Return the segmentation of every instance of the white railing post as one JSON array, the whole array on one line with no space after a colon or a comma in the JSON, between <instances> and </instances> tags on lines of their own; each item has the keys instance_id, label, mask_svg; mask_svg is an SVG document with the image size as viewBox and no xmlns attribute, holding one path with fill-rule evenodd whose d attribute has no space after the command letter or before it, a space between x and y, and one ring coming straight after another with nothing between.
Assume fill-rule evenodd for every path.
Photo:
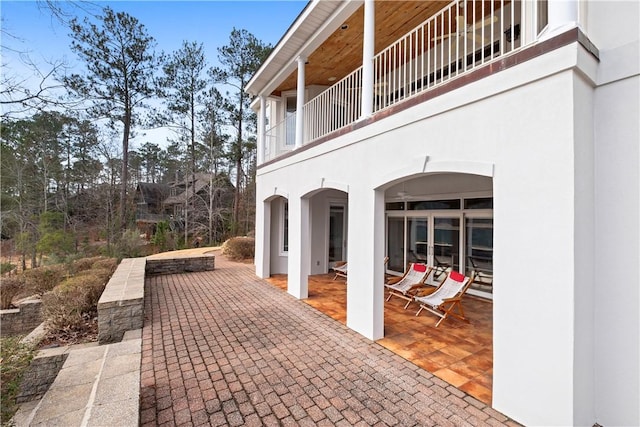
<instances>
[{"instance_id":1,"label":"white railing post","mask_svg":"<svg viewBox=\"0 0 640 427\"><path fill-rule=\"evenodd\" d=\"M297 64L298 64L297 85L296 111L295 138L295 148L299 148L303 146L304 130L304 124L305 78L305 68L306 58L298 57Z\"/></svg>"},{"instance_id":2,"label":"white railing post","mask_svg":"<svg viewBox=\"0 0 640 427\"><path fill-rule=\"evenodd\" d=\"M364 23L363 46L362 84L361 111L360 117L363 118L371 116L373 112L374 67L375 27L375 4L374 0L365 0L364 5Z\"/></svg>"}]
</instances>

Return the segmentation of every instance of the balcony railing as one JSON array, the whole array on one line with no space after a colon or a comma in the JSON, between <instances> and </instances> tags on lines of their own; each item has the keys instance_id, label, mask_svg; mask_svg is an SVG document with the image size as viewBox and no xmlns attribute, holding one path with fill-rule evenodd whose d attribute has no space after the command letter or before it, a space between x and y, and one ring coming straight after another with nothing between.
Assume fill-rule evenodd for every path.
<instances>
[{"instance_id":1,"label":"balcony railing","mask_svg":"<svg viewBox=\"0 0 640 427\"><path fill-rule=\"evenodd\" d=\"M387 108L407 98L439 86L501 56L515 51L532 42L531 29L538 27L535 2L501 0L488 3L465 0L455 0L374 57L374 112ZM362 66L304 105L304 130L303 145L357 121L361 116L362 80ZM267 131L265 142L265 160L270 160L294 148L295 128L295 114L291 117Z\"/></svg>"}]
</instances>

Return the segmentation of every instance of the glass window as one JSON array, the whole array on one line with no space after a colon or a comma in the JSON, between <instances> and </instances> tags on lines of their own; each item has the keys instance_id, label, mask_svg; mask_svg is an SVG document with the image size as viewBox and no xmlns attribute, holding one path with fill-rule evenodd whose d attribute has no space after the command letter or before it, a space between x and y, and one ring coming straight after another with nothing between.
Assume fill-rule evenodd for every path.
<instances>
[{"instance_id":1,"label":"glass window","mask_svg":"<svg viewBox=\"0 0 640 427\"><path fill-rule=\"evenodd\" d=\"M493 209L493 197L484 198L464 199L464 205L465 209Z\"/></svg>"},{"instance_id":2,"label":"glass window","mask_svg":"<svg viewBox=\"0 0 640 427\"><path fill-rule=\"evenodd\" d=\"M443 273L452 269L459 272L459 256L460 222L460 218L434 218L434 246L433 251L435 272L434 272L436 280L440 279Z\"/></svg>"},{"instance_id":3,"label":"glass window","mask_svg":"<svg viewBox=\"0 0 640 427\"><path fill-rule=\"evenodd\" d=\"M467 275L475 277L474 282L471 287L491 292L493 275L493 219L489 218L466 218L466 245L467 266L466 264Z\"/></svg>"},{"instance_id":4,"label":"glass window","mask_svg":"<svg viewBox=\"0 0 640 427\"><path fill-rule=\"evenodd\" d=\"M283 199L282 220L282 228L283 232L282 239L283 244L282 247L282 252L287 254L288 250L288 201Z\"/></svg>"},{"instance_id":5,"label":"glass window","mask_svg":"<svg viewBox=\"0 0 640 427\"><path fill-rule=\"evenodd\" d=\"M396 211L400 210L400 211L405 209L405 203L403 202L388 202L390 203L386 203L386 210L389 211Z\"/></svg>"},{"instance_id":6,"label":"glass window","mask_svg":"<svg viewBox=\"0 0 640 427\"><path fill-rule=\"evenodd\" d=\"M454 199L450 200L440 200L422 201L408 202L408 210L441 210L456 209L460 209L461 206L460 199Z\"/></svg>"},{"instance_id":7,"label":"glass window","mask_svg":"<svg viewBox=\"0 0 640 427\"><path fill-rule=\"evenodd\" d=\"M388 217L387 228L387 256L389 256L389 260L387 267L389 270L399 272L404 272L405 268L404 262L404 217Z\"/></svg>"},{"instance_id":8,"label":"glass window","mask_svg":"<svg viewBox=\"0 0 640 427\"><path fill-rule=\"evenodd\" d=\"M407 253L406 255L408 263L413 262L427 263L428 247L428 218L407 218Z\"/></svg>"},{"instance_id":9,"label":"glass window","mask_svg":"<svg viewBox=\"0 0 640 427\"><path fill-rule=\"evenodd\" d=\"M537 4L538 8L537 21L537 30L538 34L547 26L548 22L548 0L538 0Z\"/></svg>"}]
</instances>

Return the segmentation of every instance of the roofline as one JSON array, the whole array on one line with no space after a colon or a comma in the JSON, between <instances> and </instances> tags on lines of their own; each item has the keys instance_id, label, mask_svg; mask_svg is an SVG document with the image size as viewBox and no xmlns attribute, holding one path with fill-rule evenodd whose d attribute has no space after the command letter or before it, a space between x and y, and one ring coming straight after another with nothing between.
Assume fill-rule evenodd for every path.
<instances>
[{"instance_id":1,"label":"roofline","mask_svg":"<svg viewBox=\"0 0 640 427\"><path fill-rule=\"evenodd\" d=\"M310 0L274 48L272 52L245 86L245 92L252 96L263 95L268 95L297 68L296 59L301 56L306 57L321 45L341 24L344 20L334 19L343 15L345 19L349 16L363 4L365 0L340 0L336 1L318 0ZM328 19L324 18L324 13L314 19L314 15L320 15L319 9L320 5L326 6L327 4L332 5ZM284 46L295 46L295 51L293 55L283 52ZM304 33L312 32L312 37L301 35L305 29Z\"/></svg>"}]
</instances>

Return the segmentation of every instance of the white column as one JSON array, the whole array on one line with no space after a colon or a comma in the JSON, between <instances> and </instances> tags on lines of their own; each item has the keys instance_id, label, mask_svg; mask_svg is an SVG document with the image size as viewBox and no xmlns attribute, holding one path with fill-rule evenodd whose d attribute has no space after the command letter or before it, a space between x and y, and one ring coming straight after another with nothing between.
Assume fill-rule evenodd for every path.
<instances>
[{"instance_id":1,"label":"white column","mask_svg":"<svg viewBox=\"0 0 640 427\"><path fill-rule=\"evenodd\" d=\"M303 110L305 98L305 68L306 58L300 57L297 59L298 65L297 83L296 114L296 125L295 144L295 148L300 148L303 144L304 120L304 112Z\"/></svg>"},{"instance_id":2,"label":"white column","mask_svg":"<svg viewBox=\"0 0 640 427\"><path fill-rule=\"evenodd\" d=\"M255 261L256 275L261 278L266 278L270 277L270 239L271 231L270 227L271 223L271 202L263 202L260 197L260 194L257 194L256 209L256 221L255 244Z\"/></svg>"},{"instance_id":3,"label":"white column","mask_svg":"<svg viewBox=\"0 0 640 427\"><path fill-rule=\"evenodd\" d=\"M308 277L310 269L309 247L310 243L309 214L309 200L296 197L290 197L289 202L289 226L288 269L288 293L299 299L303 299L308 297Z\"/></svg>"},{"instance_id":4,"label":"white column","mask_svg":"<svg viewBox=\"0 0 640 427\"><path fill-rule=\"evenodd\" d=\"M356 189L352 192L350 186L349 197L348 222L348 239L349 243L348 260L349 269L347 284L347 326L368 338L376 341L384 336L384 265L384 192L367 189Z\"/></svg>"},{"instance_id":5,"label":"white column","mask_svg":"<svg viewBox=\"0 0 640 427\"><path fill-rule=\"evenodd\" d=\"M371 116L373 112L374 82L374 69L375 23L375 4L374 0L365 0L364 5L364 23L363 46L362 90L361 109L361 118L365 118Z\"/></svg>"},{"instance_id":6,"label":"white column","mask_svg":"<svg viewBox=\"0 0 640 427\"><path fill-rule=\"evenodd\" d=\"M548 0L548 20L549 30L552 32L558 29L565 28L563 27L569 28L577 25L579 18L579 9L578 0Z\"/></svg>"},{"instance_id":7,"label":"white column","mask_svg":"<svg viewBox=\"0 0 640 427\"><path fill-rule=\"evenodd\" d=\"M266 114L266 98L262 95L259 96L260 104L259 111L257 119L258 123L257 136L257 165L261 165L264 161L265 153L265 144Z\"/></svg>"}]
</instances>

